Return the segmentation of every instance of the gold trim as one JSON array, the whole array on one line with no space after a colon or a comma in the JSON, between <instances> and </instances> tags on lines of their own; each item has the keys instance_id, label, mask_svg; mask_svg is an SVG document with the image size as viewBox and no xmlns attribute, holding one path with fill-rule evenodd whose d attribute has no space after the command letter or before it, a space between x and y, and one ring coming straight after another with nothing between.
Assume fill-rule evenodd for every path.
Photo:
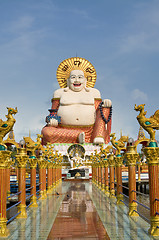
<instances>
[{"instance_id":1,"label":"gold trim","mask_svg":"<svg viewBox=\"0 0 159 240\"><path fill-rule=\"evenodd\" d=\"M57 80L61 88L66 88L67 86L67 79L69 78L71 70L81 70L83 71L85 76L87 80L86 86L89 87L94 87L96 80L96 71L93 65L87 60L83 58L75 57L71 57L73 58L64 59L66 60L62 61L58 67L56 75L57 76Z\"/></svg>"},{"instance_id":2,"label":"gold trim","mask_svg":"<svg viewBox=\"0 0 159 240\"><path fill-rule=\"evenodd\" d=\"M60 100L60 98L53 98L52 97L51 102L54 100Z\"/></svg>"},{"instance_id":3,"label":"gold trim","mask_svg":"<svg viewBox=\"0 0 159 240\"><path fill-rule=\"evenodd\" d=\"M100 98L94 98L94 100L102 101L102 99Z\"/></svg>"}]
</instances>

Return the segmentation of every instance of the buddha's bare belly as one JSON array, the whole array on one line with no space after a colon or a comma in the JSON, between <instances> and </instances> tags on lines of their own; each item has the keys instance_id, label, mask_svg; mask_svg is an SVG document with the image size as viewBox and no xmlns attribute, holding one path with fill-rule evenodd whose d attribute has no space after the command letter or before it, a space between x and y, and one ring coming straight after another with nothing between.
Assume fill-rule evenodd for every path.
<instances>
[{"instance_id":1,"label":"buddha's bare belly","mask_svg":"<svg viewBox=\"0 0 159 240\"><path fill-rule=\"evenodd\" d=\"M94 105L75 104L74 104L72 105L67 105L63 106L63 105L59 107L58 114L60 117L61 115L61 124L68 125L72 125L79 126L77 125L87 126L91 125L95 123L95 109Z\"/></svg>"}]
</instances>

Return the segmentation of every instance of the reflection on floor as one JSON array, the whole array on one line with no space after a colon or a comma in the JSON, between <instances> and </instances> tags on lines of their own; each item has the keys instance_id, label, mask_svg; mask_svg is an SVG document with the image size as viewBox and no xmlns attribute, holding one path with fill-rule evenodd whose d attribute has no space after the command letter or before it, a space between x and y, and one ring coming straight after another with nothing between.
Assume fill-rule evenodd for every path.
<instances>
[{"instance_id":1,"label":"reflection on floor","mask_svg":"<svg viewBox=\"0 0 159 240\"><path fill-rule=\"evenodd\" d=\"M55 239L63 239L67 240L72 239L87 239L91 240L98 239L109 239L105 229L91 200L88 193L85 188L85 183L74 182L70 187L63 201L59 211L52 228L48 237L48 240Z\"/></svg>"},{"instance_id":2,"label":"reflection on floor","mask_svg":"<svg viewBox=\"0 0 159 240\"><path fill-rule=\"evenodd\" d=\"M37 201L39 206L38 209L28 208L28 219L16 219L7 226L10 231L10 237L6 239L15 240L23 240L46 239L50 240L52 239L56 240L87 239L91 240L98 239L114 239L112 240L121 239L130 239L135 240L142 239L156 239L148 235L149 224L139 217L134 219L127 216L128 209L126 206L116 205L115 202L107 197L99 190L95 187L92 187L92 182L64 182L59 185L53 193L49 195L46 200ZM56 194L57 191L59 195Z\"/></svg>"}]
</instances>

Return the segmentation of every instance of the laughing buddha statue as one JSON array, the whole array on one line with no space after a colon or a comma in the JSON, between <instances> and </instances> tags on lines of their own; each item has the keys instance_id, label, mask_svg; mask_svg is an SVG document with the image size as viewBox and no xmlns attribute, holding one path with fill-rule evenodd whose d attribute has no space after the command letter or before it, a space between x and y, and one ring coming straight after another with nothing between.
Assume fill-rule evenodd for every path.
<instances>
[{"instance_id":1,"label":"laughing buddha statue","mask_svg":"<svg viewBox=\"0 0 159 240\"><path fill-rule=\"evenodd\" d=\"M111 129L111 125L112 105L111 100L107 99L102 101L101 96L99 90L95 89L94 86L96 79L96 73L95 69L91 63L83 58L74 57L64 60L59 66L57 70L57 79L59 84L61 88L55 91L52 100L52 108L48 111L50 111L50 115L46 117L47 124L42 130L43 138L43 142L44 146L47 142L54 143L87 143L102 144L110 142L109 136Z\"/></svg>"}]
</instances>

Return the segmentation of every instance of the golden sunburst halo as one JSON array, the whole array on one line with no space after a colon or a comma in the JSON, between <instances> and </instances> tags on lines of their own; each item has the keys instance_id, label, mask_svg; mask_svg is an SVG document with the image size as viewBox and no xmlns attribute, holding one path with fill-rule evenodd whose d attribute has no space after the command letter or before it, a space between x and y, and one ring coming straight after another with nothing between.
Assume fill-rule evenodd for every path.
<instances>
[{"instance_id":1,"label":"golden sunburst halo","mask_svg":"<svg viewBox=\"0 0 159 240\"><path fill-rule=\"evenodd\" d=\"M85 76L87 80L86 86L89 87L93 88L95 84L96 80L96 71L93 65L87 60L83 58L75 57L71 57L73 58L64 59L66 60L62 61L58 67L56 76L59 84L61 88L63 88L67 87L67 79L69 78L71 70L81 70L83 71Z\"/></svg>"}]
</instances>

